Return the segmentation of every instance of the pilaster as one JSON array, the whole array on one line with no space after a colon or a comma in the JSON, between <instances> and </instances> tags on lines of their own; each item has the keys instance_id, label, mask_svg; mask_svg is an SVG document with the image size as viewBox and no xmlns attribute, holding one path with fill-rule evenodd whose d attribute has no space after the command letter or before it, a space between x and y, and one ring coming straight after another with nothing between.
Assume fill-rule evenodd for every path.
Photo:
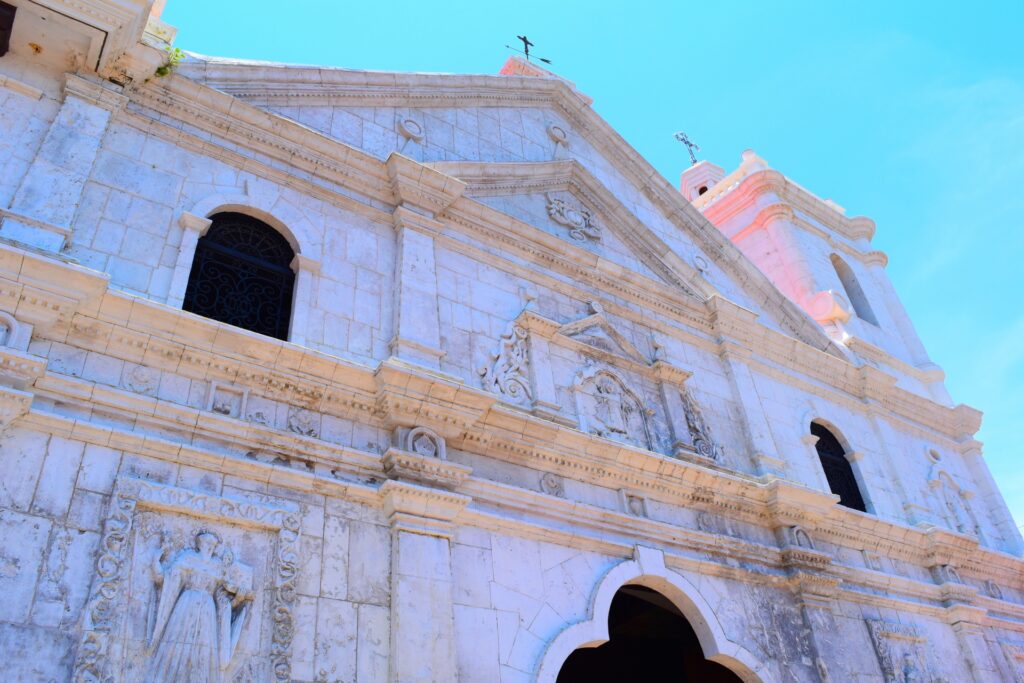
<instances>
[{"instance_id":1,"label":"pilaster","mask_svg":"<svg viewBox=\"0 0 1024 683\"><path fill-rule=\"evenodd\" d=\"M299 345L305 346L307 342L307 336L309 314L313 304L315 279L320 271L320 262L297 253L292 261L291 266L295 273L295 284L293 292L292 315L289 330L289 342Z\"/></svg>"},{"instance_id":2,"label":"pilaster","mask_svg":"<svg viewBox=\"0 0 1024 683\"><path fill-rule=\"evenodd\" d=\"M576 425L569 418L561 414L561 408L558 402L550 360L550 339L558 330L558 325L528 308L519 315L517 322L529 332L526 340L530 381L535 393L531 405L531 411L534 415L568 425Z\"/></svg>"},{"instance_id":3,"label":"pilaster","mask_svg":"<svg viewBox=\"0 0 1024 683\"><path fill-rule=\"evenodd\" d=\"M434 236L443 230L443 225L435 217L462 195L464 183L396 153L392 153L386 163L396 202L393 218L396 235L396 254L394 320L394 335L390 343L392 357L439 371L444 352L440 347L440 326L437 299L437 284Z\"/></svg>"},{"instance_id":4,"label":"pilaster","mask_svg":"<svg viewBox=\"0 0 1024 683\"><path fill-rule=\"evenodd\" d=\"M415 681L455 681L458 675L455 653L451 541L455 519L471 499L466 496L404 482L388 481L381 486L385 512L389 518L392 534L391 579L391 658L390 682L409 683Z\"/></svg>"},{"instance_id":5,"label":"pilaster","mask_svg":"<svg viewBox=\"0 0 1024 683\"><path fill-rule=\"evenodd\" d=\"M107 84L102 85L73 74L65 74L64 100L42 143L36 156L21 182L9 208L4 210L0 233L4 237L48 251L59 252L71 234L73 220L80 202L85 184L90 174L112 115L123 107L127 98Z\"/></svg>"},{"instance_id":6,"label":"pilaster","mask_svg":"<svg viewBox=\"0 0 1024 683\"><path fill-rule=\"evenodd\" d=\"M732 341L723 341L720 345L720 356L725 364L727 373L741 408L742 425L747 434L758 474L764 475L785 476L785 461L778 456L763 407L760 403L753 379L745 359L749 357L750 352L744 347Z\"/></svg>"},{"instance_id":7,"label":"pilaster","mask_svg":"<svg viewBox=\"0 0 1024 683\"><path fill-rule=\"evenodd\" d=\"M167 304L175 309L182 306L199 238L206 234L212 223L210 219L187 212L183 212L179 218L179 224L183 229L178 255L169 290Z\"/></svg>"}]
</instances>

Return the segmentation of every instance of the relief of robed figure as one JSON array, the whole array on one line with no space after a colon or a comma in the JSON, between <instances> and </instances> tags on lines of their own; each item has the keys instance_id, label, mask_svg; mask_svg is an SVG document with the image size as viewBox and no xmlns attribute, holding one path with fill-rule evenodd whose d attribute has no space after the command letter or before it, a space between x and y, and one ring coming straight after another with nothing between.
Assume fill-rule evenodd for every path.
<instances>
[{"instance_id":1,"label":"relief of robed figure","mask_svg":"<svg viewBox=\"0 0 1024 683\"><path fill-rule=\"evenodd\" d=\"M168 683L186 681L190 683L219 683L228 668L251 609L253 597L253 573L250 567L235 560L231 551L225 548L218 534L203 530L195 534L193 547L174 552L166 536L152 562L151 569L157 592L156 604L151 617L151 629L147 644L149 662L145 679L146 683Z\"/></svg>"}]
</instances>

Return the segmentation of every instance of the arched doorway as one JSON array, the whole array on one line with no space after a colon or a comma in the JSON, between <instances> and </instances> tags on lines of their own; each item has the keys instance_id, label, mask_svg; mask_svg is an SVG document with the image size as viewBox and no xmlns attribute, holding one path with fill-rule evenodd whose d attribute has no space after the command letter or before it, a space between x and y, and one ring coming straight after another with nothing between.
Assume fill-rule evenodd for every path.
<instances>
[{"instance_id":1,"label":"arched doorway","mask_svg":"<svg viewBox=\"0 0 1024 683\"><path fill-rule=\"evenodd\" d=\"M608 616L609 640L598 647L576 649L566 660L557 676L557 683L592 683L596 681L639 681L693 683L741 683L741 679L725 667L706 659L694 630L679 609L661 593L639 585L626 585L619 589L612 600Z\"/></svg>"}]
</instances>

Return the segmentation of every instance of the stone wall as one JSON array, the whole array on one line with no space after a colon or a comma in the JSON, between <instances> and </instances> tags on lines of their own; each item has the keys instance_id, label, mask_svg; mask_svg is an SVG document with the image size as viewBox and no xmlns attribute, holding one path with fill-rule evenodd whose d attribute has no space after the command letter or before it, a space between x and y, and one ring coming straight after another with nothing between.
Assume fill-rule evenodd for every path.
<instances>
[{"instance_id":1,"label":"stone wall","mask_svg":"<svg viewBox=\"0 0 1024 683\"><path fill-rule=\"evenodd\" d=\"M767 264L763 275L592 112L587 98L558 78L373 74L190 59L167 78L154 77L153 24L147 38L102 76L13 54L0 60L0 201L0 591L0 648L17 680L173 680L186 660L230 681L551 681L570 652L608 639L608 608L617 589L633 583L661 592L692 624L705 654L749 681L1024 680L1024 606L1019 537L972 438L981 415L929 395L928 372L897 358L903 350L875 337L838 343L771 284L785 264ZM182 312L182 297L198 240L217 211L246 212L283 233L297 254L291 331L287 343ZM844 509L830 492L808 428L814 419L834 430L851 462L869 512ZM203 621L217 632L181 632Z\"/></svg>"}]
</instances>

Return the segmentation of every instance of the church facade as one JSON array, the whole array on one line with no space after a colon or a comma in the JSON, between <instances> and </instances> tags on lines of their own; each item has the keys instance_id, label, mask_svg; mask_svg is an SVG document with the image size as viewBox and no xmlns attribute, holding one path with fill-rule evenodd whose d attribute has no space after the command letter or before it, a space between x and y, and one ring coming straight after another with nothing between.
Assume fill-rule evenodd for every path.
<instances>
[{"instance_id":1,"label":"church facade","mask_svg":"<svg viewBox=\"0 0 1024 683\"><path fill-rule=\"evenodd\" d=\"M257 63L174 53L174 32L147 0L4 0L0 5L0 641L8 679L30 681L306 681L329 682L663 680L794 682L1024 681L1024 543L975 441L982 414L952 401L886 276L887 256L870 246L875 224L817 197L748 152L734 171L698 161L671 186L597 114L574 84L515 57L496 75L404 74Z\"/></svg>"}]
</instances>

